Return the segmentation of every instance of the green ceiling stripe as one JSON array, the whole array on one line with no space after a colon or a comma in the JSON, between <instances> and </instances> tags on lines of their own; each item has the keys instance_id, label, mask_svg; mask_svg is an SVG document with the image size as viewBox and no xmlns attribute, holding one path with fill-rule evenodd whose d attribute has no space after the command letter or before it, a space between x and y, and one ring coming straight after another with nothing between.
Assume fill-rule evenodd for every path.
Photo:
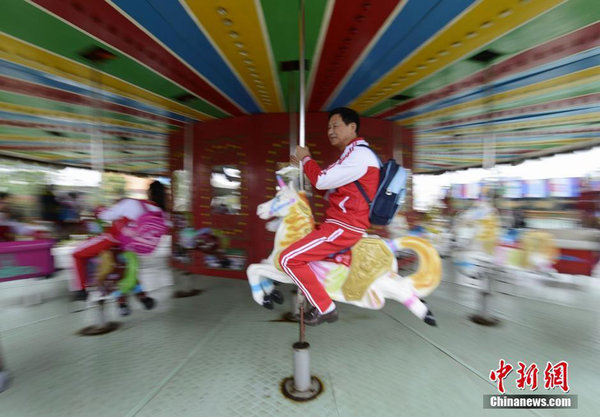
<instances>
[{"instance_id":1,"label":"green ceiling stripe","mask_svg":"<svg viewBox=\"0 0 600 417\"><path fill-rule=\"evenodd\" d=\"M298 72L280 72L280 62L284 61L299 60L299 48L290 48L290 45L298 46L298 20L297 16L299 8L298 3L294 1L268 0L261 0L262 7L274 57L284 101L284 108L289 111L297 110L298 104ZM310 62L311 67L306 76L307 82L314 65L313 58L321 24L327 4L327 0L305 0L305 56ZM290 110L290 86L296 91L294 102Z\"/></svg>"},{"instance_id":2,"label":"green ceiling stripe","mask_svg":"<svg viewBox=\"0 0 600 417\"><path fill-rule=\"evenodd\" d=\"M574 31L600 20L600 8L597 0L569 0L564 3L535 19L477 50L468 56L474 55L482 50L491 49L502 54L504 59L546 42ZM426 79L399 93L413 97L419 97L463 79L482 69L483 65L464 59L455 63ZM398 102L391 101L370 109L363 114L370 117L398 104Z\"/></svg>"},{"instance_id":3,"label":"green ceiling stripe","mask_svg":"<svg viewBox=\"0 0 600 417\"><path fill-rule=\"evenodd\" d=\"M10 35L57 54L89 66L89 62L78 54L94 46L99 45L116 55L116 59L103 63L98 69L126 81L159 95L170 99L188 92L167 79L100 41L92 37L35 7L22 0L2 0L2 13L0 13L0 30ZM227 115L203 100L197 99L184 103L189 107L218 118L226 117ZM23 16L36 24L24 25L20 19L14 19L14 16Z\"/></svg>"}]
</instances>

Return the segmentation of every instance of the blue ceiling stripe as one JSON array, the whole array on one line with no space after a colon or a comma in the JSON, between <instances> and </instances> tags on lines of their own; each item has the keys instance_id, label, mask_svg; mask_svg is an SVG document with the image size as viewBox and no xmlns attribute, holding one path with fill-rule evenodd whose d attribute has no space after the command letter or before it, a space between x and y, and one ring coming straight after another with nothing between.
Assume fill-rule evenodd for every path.
<instances>
[{"instance_id":1,"label":"blue ceiling stripe","mask_svg":"<svg viewBox=\"0 0 600 417\"><path fill-rule=\"evenodd\" d=\"M105 129L116 130L124 132L138 133L148 136L168 137L168 133L157 132L134 128L125 127L118 125L102 124L87 122L66 120L63 118L58 118L42 116L37 116L5 111L0 111L0 119L13 120L17 120L36 123L55 124L59 124L63 126L67 126L79 128L93 129Z\"/></svg>"},{"instance_id":2,"label":"blue ceiling stripe","mask_svg":"<svg viewBox=\"0 0 600 417\"><path fill-rule=\"evenodd\" d=\"M178 1L150 0L114 0L113 2L155 36L176 54L183 59L232 100L233 100L247 112L252 113L258 113L262 111L241 83L221 56L201 31L183 7Z\"/></svg>"},{"instance_id":3,"label":"blue ceiling stripe","mask_svg":"<svg viewBox=\"0 0 600 417\"><path fill-rule=\"evenodd\" d=\"M388 120L402 120L455 105L482 98L491 93L497 94L523 87L594 67L600 66L600 48L595 48L591 54L589 52L573 55L570 62L562 62L550 69L545 67L534 71L529 71L525 75L521 73L509 78L501 80L493 84L491 88L482 86L470 91L404 113L391 118Z\"/></svg>"},{"instance_id":4,"label":"blue ceiling stripe","mask_svg":"<svg viewBox=\"0 0 600 417\"><path fill-rule=\"evenodd\" d=\"M463 0L439 1L408 1L389 27L354 73L340 92L331 103L330 109L341 106L347 105L387 73L398 65L422 44L433 36L467 8L475 0Z\"/></svg>"},{"instance_id":5,"label":"blue ceiling stripe","mask_svg":"<svg viewBox=\"0 0 600 417\"><path fill-rule=\"evenodd\" d=\"M574 115L600 111L600 105L593 105L589 106L579 106L570 108L558 109L553 111L549 111L537 113L524 114L518 115L495 119L442 127L424 130L420 130L420 133L431 133L456 129L487 125L494 125L522 121L526 119L531 120L540 120L558 117Z\"/></svg>"},{"instance_id":6,"label":"blue ceiling stripe","mask_svg":"<svg viewBox=\"0 0 600 417\"><path fill-rule=\"evenodd\" d=\"M95 98L101 97L102 101L107 101L142 111L180 121L187 123L193 123L195 120L172 112L108 92L109 91L99 90L90 86L55 75L46 73L8 61L0 59L0 74L10 77L74 93L85 97L89 97L93 94Z\"/></svg>"}]
</instances>

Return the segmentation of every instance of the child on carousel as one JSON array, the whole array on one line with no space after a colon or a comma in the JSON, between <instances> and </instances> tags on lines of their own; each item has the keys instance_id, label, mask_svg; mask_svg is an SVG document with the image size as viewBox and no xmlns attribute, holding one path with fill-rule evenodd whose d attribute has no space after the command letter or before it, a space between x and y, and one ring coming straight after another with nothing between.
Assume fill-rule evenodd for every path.
<instances>
[{"instance_id":1,"label":"child on carousel","mask_svg":"<svg viewBox=\"0 0 600 417\"><path fill-rule=\"evenodd\" d=\"M105 222L112 222L111 226L102 233L83 242L73 253L75 274L73 284L74 300L87 300L86 284L87 266L89 260L108 250L122 246L120 238L122 229L127 226L130 222L138 220L142 215L149 211L162 213L165 209L166 198L164 186L157 180L149 185L148 194L148 200L140 200L129 198L122 199L112 206L98 213L97 218ZM136 295L147 310L154 307L155 301L150 297L138 286ZM124 294L117 292L120 312L123 316L130 313Z\"/></svg>"}]
</instances>

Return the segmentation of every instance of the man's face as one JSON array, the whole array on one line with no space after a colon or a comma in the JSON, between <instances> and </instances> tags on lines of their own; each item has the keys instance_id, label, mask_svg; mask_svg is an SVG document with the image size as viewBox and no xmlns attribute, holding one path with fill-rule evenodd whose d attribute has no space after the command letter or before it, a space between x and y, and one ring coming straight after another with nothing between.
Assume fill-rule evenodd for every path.
<instances>
[{"instance_id":1,"label":"man's face","mask_svg":"<svg viewBox=\"0 0 600 417\"><path fill-rule=\"evenodd\" d=\"M335 114L329 119L328 126L328 135L331 145L339 149L342 150L356 137L356 123L351 123L346 125L343 120L339 114Z\"/></svg>"}]
</instances>

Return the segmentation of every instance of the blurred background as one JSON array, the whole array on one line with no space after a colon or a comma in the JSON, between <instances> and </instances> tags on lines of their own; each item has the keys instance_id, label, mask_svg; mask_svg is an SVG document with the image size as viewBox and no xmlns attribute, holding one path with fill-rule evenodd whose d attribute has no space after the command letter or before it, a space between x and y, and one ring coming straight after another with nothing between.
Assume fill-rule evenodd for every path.
<instances>
[{"instance_id":1,"label":"blurred background","mask_svg":"<svg viewBox=\"0 0 600 417\"><path fill-rule=\"evenodd\" d=\"M130 415L358 415L439 414L482 415L481 395L496 393L497 385L489 376L501 357L511 362L569 362L573 394L579 395L578 415L598 415L600 326L600 6L597 0L152 0L3 0L0 14L0 393L0 416ZM289 372L289 346L297 331L251 301L245 269L272 253L276 224L257 219L256 208L279 192L275 172L285 166L300 139L299 121L304 114L306 144L323 168L339 157L326 138L328 112L339 106L351 107L361 115L361 132L383 161L393 157L407 169L406 198L389 226L373 226L368 232L390 239L414 235L430 241L442 258L442 283L427 300L441 326L426 330L395 301L376 312L342 305L340 323L310 333L318 355L316 372L330 389L305 408L279 399L278 381ZM156 310L132 301L133 315L120 318L125 328L91 341L74 333L87 323L100 327L123 310L114 292L73 301L73 251L99 233L98 213L125 198L146 199L149 185L156 180L165 185L170 228L151 257L140 257L138 283L158 302ZM395 252L401 276L419 271L418 256L408 249ZM323 221L327 202L305 185L316 222ZM524 415L554 415L552 410L522 410ZM244 337L249 352L238 351ZM251 388L236 383L252 379ZM510 393L521 393L511 381Z\"/></svg>"}]
</instances>

